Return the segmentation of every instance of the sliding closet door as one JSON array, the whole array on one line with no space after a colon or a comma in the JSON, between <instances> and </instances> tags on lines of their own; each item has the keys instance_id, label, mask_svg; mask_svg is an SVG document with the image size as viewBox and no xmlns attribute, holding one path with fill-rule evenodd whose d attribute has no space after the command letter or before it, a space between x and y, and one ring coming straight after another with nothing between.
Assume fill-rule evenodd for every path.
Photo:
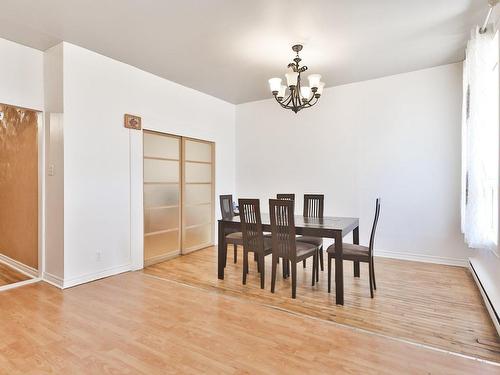
<instances>
[{"instance_id":1,"label":"sliding closet door","mask_svg":"<svg viewBox=\"0 0 500 375\"><path fill-rule=\"evenodd\" d=\"M183 138L183 193L183 207L182 212L183 220L183 243L182 252L186 253L209 246L213 244L214 222L214 143L186 138Z\"/></svg>"},{"instance_id":2,"label":"sliding closet door","mask_svg":"<svg viewBox=\"0 0 500 375\"><path fill-rule=\"evenodd\" d=\"M180 197L181 193L181 141L180 137L144 131L144 223L144 262L146 266L152 264L163 261L173 256L180 254L181 244L181 233L180 229L181 217Z\"/></svg>"}]
</instances>

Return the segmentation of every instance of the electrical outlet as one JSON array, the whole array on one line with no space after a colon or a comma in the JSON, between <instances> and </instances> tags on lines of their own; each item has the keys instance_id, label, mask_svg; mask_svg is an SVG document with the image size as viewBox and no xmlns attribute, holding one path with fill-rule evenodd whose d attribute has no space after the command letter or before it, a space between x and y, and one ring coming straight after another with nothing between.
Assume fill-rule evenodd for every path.
<instances>
[{"instance_id":1,"label":"electrical outlet","mask_svg":"<svg viewBox=\"0 0 500 375\"><path fill-rule=\"evenodd\" d=\"M48 175L50 176L54 176L55 174L55 166L54 164L50 164L48 168Z\"/></svg>"}]
</instances>

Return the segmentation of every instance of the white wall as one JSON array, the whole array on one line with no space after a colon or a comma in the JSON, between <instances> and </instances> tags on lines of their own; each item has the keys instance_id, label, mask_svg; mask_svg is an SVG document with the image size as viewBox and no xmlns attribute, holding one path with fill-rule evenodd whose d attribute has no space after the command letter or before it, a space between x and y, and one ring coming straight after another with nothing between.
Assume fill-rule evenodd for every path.
<instances>
[{"instance_id":1,"label":"white wall","mask_svg":"<svg viewBox=\"0 0 500 375\"><path fill-rule=\"evenodd\" d=\"M43 79L43 52L0 38L0 103L38 110L42 111L44 106Z\"/></svg>"},{"instance_id":2,"label":"white wall","mask_svg":"<svg viewBox=\"0 0 500 375\"><path fill-rule=\"evenodd\" d=\"M214 141L216 145L216 194L234 191L234 136L235 109L233 105L142 71L138 69L68 43L64 43L64 249L65 287L139 266L143 263L138 251L142 245L142 145L141 132L126 129L122 126L124 113L140 115L143 121L143 128ZM100 259L96 254L101 251Z\"/></svg>"},{"instance_id":3,"label":"white wall","mask_svg":"<svg viewBox=\"0 0 500 375\"><path fill-rule=\"evenodd\" d=\"M376 251L381 254L405 258L450 263L462 263L469 253L460 234L460 169L461 63L444 66L326 89L318 106L295 114L282 109L273 99L238 105L236 112L236 143L237 147L236 180L239 197L258 197L267 212L267 200L278 192L299 194L297 207L302 207L302 194L306 192L325 193L325 215L360 217L361 243L367 243L373 217L375 197L382 197L381 217L377 234Z\"/></svg>"},{"instance_id":4,"label":"white wall","mask_svg":"<svg viewBox=\"0 0 500 375\"><path fill-rule=\"evenodd\" d=\"M45 237L44 278L58 286L62 286L64 278L64 154L63 121L63 43L44 51L43 62L44 82L45 130L45 143L46 147L45 162L45 182L46 186L45 193Z\"/></svg>"}]
</instances>

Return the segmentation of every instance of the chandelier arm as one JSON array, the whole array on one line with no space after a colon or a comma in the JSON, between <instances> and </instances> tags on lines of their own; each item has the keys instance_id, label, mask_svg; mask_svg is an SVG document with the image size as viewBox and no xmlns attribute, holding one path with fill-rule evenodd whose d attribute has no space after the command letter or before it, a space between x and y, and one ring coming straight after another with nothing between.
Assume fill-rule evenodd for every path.
<instances>
[{"instance_id":1,"label":"chandelier arm","mask_svg":"<svg viewBox=\"0 0 500 375\"><path fill-rule=\"evenodd\" d=\"M310 107L314 105L318 102L319 98L316 98L314 94L313 95L305 104L307 107ZM313 99L317 99L314 101L313 103Z\"/></svg>"},{"instance_id":2,"label":"chandelier arm","mask_svg":"<svg viewBox=\"0 0 500 375\"><path fill-rule=\"evenodd\" d=\"M280 106L286 109L292 109L292 107L288 106L289 102L287 103L283 103L283 101L279 101L275 96L276 101L280 104ZM290 100L290 96L286 98L288 99L286 100Z\"/></svg>"},{"instance_id":3,"label":"chandelier arm","mask_svg":"<svg viewBox=\"0 0 500 375\"><path fill-rule=\"evenodd\" d=\"M315 105L319 100L319 98L315 98L314 95L309 101L305 103L304 108L309 108ZM314 102L313 99L316 99Z\"/></svg>"},{"instance_id":4,"label":"chandelier arm","mask_svg":"<svg viewBox=\"0 0 500 375\"><path fill-rule=\"evenodd\" d=\"M287 108L292 108L288 106L292 100L292 93L290 93L290 94L286 99L281 101L282 102L279 102L282 107Z\"/></svg>"}]
</instances>

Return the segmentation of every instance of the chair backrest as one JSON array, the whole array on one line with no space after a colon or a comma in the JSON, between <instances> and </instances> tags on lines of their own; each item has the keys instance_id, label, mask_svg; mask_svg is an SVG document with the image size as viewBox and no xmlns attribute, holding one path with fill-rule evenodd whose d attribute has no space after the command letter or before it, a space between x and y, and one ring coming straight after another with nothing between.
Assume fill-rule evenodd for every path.
<instances>
[{"instance_id":1,"label":"chair backrest","mask_svg":"<svg viewBox=\"0 0 500 375\"><path fill-rule=\"evenodd\" d=\"M376 201L376 205L375 214L370 237L369 248L370 255L374 254L373 253L373 250L375 238L375 235L379 217L380 211L380 206L381 198L377 198Z\"/></svg>"},{"instance_id":2,"label":"chair backrest","mask_svg":"<svg viewBox=\"0 0 500 375\"><path fill-rule=\"evenodd\" d=\"M303 215L304 217L323 218L324 204L324 195L316 194L304 194L304 202Z\"/></svg>"},{"instance_id":3,"label":"chair backrest","mask_svg":"<svg viewBox=\"0 0 500 375\"><path fill-rule=\"evenodd\" d=\"M280 193L282 194L277 194L277 199L288 200L295 200L295 194L293 193Z\"/></svg>"},{"instance_id":4,"label":"chair backrest","mask_svg":"<svg viewBox=\"0 0 500 375\"><path fill-rule=\"evenodd\" d=\"M294 261L296 258L296 237L294 219L294 201L290 200L274 199L269 199L270 224L271 222L272 243L273 253L280 257Z\"/></svg>"},{"instance_id":5,"label":"chair backrest","mask_svg":"<svg viewBox=\"0 0 500 375\"><path fill-rule=\"evenodd\" d=\"M232 195L220 195L220 202L221 214L223 219L230 219L235 216L234 210L233 207L233 202Z\"/></svg>"},{"instance_id":6,"label":"chair backrest","mask_svg":"<svg viewBox=\"0 0 500 375\"><path fill-rule=\"evenodd\" d=\"M240 216L243 240L243 245L245 250L260 253L264 253L264 240L262 228L259 199L238 199Z\"/></svg>"}]
</instances>

